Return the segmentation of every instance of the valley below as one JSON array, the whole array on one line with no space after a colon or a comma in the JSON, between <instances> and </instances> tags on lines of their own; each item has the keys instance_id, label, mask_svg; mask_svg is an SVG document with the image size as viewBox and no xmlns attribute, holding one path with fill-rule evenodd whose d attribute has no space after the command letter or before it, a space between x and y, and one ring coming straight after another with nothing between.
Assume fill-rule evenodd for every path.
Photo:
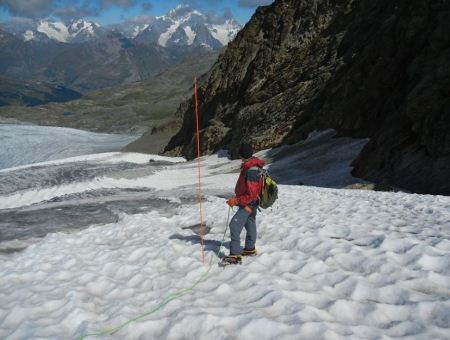
<instances>
[{"instance_id":1,"label":"valley below","mask_svg":"<svg viewBox=\"0 0 450 340\"><path fill-rule=\"evenodd\" d=\"M20 104L0 106L0 122L23 122L46 126L65 127L94 132L121 134L143 135L140 139L126 148L127 151L132 151L148 153L158 153L162 151L172 136L177 132L181 125L181 118L176 116L176 111L180 103L188 99L192 96L194 76L198 77L207 72L218 56L218 52L211 52L200 56L196 59L190 59L180 64L167 69L150 80L87 92L81 98L59 103L49 103L33 106L28 106Z\"/></svg>"}]
</instances>

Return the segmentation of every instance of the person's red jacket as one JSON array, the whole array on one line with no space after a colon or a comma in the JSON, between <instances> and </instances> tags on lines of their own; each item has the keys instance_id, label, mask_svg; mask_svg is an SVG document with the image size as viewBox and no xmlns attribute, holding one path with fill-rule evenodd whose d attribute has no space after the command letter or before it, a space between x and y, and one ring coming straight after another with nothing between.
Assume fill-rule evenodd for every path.
<instances>
[{"instance_id":1,"label":"person's red jacket","mask_svg":"<svg viewBox=\"0 0 450 340\"><path fill-rule=\"evenodd\" d=\"M241 207L247 207L245 206L256 207L258 204L259 196L262 190L262 179L257 168L251 169L249 168L257 167L262 168L266 162L255 157L251 158L242 164L241 169L240 175L236 184L235 190L235 194Z\"/></svg>"}]
</instances>

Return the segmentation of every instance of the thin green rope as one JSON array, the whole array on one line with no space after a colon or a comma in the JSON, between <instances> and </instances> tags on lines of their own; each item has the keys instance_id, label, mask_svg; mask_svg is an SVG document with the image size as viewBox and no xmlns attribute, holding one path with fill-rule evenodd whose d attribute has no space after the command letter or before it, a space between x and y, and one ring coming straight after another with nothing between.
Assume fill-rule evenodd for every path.
<instances>
[{"instance_id":1,"label":"thin green rope","mask_svg":"<svg viewBox=\"0 0 450 340\"><path fill-rule=\"evenodd\" d=\"M82 340L90 336L95 336L99 337L101 336L112 335L122 329L126 326L132 323L140 320L154 313L159 310L171 301L184 295L194 290L195 287L200 283L204 281L208 278L213 265L213 256L211 256L209 266L206 272L200 276L200 278L191 286L187 288L181 289L172 294L169 295L165 298L157 305L152 309L136 317L129 320L114 328L99 332L95 333L90 333L79 337L78 340ZM228 213L226 225L222 240L217 252L215 254L218 258L222 247L225 240L226 235L228 228L230 213L231 208L229 208Z\"/></svg>"}]
</instances>

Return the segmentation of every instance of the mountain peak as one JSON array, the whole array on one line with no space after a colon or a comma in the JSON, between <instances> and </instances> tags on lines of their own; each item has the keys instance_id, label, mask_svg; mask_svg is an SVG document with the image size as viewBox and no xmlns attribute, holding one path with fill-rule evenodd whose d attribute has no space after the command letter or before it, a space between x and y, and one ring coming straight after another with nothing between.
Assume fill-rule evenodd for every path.
<instances>
[{"instance_id":1,"label":"mountain peak","mask_svg":"<svg viewBox=\"0 0 450 340\"><path fill-rule=\"evenodd\" d=\"M98 36L98 31L100 27L100 25L92 21L87 21L83 19L80 19L76 20L72 20L70 24L68 26L68 30L74 40L76 38L80 39L80 38L85 40L94 37Z\"/></svg>"},{"instance_id":2,"label":"mountain peak","mask_svg":"<svg viewBox=\"0 0 450 340\"><path fill-rule=\"evenodd\" d=\"M164 47L177 46L198 46L209 49L219 49L228 44L242 27L234 18L228 16L224 17L212 15L205 15L199 12L188 5L182 4L169 11L166 15L159 17L145 29L140 34L136 36L137 42L155 42Z\"/></svg>"},{"instance_id":3,"label":"mountain peak","mask_svg":"<svg viewBox=\"0 0 450 340\"><path fill-rule=\"evenodd\" d=\"M201 15L198 11L194 10L190 5L184 4L180 4L175 7L175 8L171 10L167 13L167 17L174 19L178 19L189 15L190 14L194 14Z\"/></svg>"}]
</instances>

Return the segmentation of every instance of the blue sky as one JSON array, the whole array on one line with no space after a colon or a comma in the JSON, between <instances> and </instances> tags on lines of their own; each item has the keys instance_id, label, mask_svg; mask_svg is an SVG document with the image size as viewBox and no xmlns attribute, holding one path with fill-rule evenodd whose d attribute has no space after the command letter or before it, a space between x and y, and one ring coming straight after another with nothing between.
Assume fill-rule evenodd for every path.
<instances>
[{"instance_id":1,"label":"blue sky","mask_svg":"<svg viewBox=\"0 0 450 340\"><path fill-rule=\"evenodd\" d=\"M229 12L240 22L244 24L248 21L258 5L264 5L269 4L274 0L229 0L225 1L215 0L166 0L162 1L154 0L97 0L93 1L83 0L0 0L0 22L10 21L14 18L18 19L29 18L33 19L40 18L67 19L72 19L80 17L91 19L104 25L120 22L134 17L146 15L157 16L165 14L171 9L182 3L188 4L203 13L213 12L221 16L225 12Z\"/></svg>"}]
</instances>

